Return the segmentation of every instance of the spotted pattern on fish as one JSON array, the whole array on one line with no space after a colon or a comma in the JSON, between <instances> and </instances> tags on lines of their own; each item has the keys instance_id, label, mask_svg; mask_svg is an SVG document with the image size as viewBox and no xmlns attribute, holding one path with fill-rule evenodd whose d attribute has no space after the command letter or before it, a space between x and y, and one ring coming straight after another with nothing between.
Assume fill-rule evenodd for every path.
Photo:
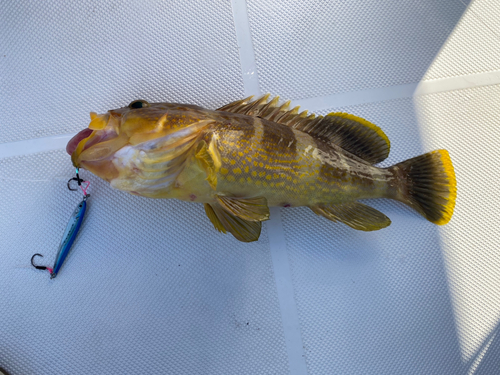
<instances>
[{"instance_id":1,"label":"spotted pattern on fish","mask_svg":"<svg viewBox=\"0 0 500 375\"><path fill-rule=\"evenodd\" d=\"M297 143L293 129L285 125L273 126L266 120L262 120L256 117L255 121L263 122L264 128L263 138L260 143L263 147L264 151L267 155L272 155L279 154L285 157L292 159L296 158L296 143Z\"/></svg>"},{"instance_id":2,"label":"spotted pattern on fish","mask_svg":"<svg viewBox=\"0 0 500 375\"><path fill-rule=\"evenodd\" d=\"M297 195L305 196L310 200L310 194L316 195L318 201L325 199L331 201L341 200L338 192L342 185L354 181L365 185L369 190L373 184L369 170L365 171L359 170L359 175L353 175L349 173L350 168L356 168L358 164L352 165L348 164L342 152L332 153L331 147L298 130L257 118L254 117L252 125L254 130L252 135L247 122L244 126L225 128L221 138L221 152L223 163L220 173L221 190L231 190L231 185L238 185L237 189L240 194L249 195L255 194L256 189L279 196L276 200L297 205L305 199L297 199ZM361 163L363 168L365 164Z\"/></svg>"}]
</instances>

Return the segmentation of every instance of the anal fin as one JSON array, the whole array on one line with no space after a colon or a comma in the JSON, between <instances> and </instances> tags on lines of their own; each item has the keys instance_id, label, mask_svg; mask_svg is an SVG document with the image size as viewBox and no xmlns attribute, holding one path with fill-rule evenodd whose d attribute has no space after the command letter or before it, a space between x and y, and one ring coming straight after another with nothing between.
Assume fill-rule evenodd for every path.
<instances>
[{"instance_id":1,"label":"anal fin","mask_svg":"<svg viewBox=\"0 0 500 375\"><path fill-rule=\"evenodd\" d=\"M204 206L207 215L216 229L220 232L225 233L230 232L237 240L244 242L252 242L258 240L261 232L261 227L262 225L260 221L247 221L231 214L218 205L211 205L206 203Z\"/></svg>"},{"instance_id":2,"label":"anal fin","mask_svg":"<svg viewBox=\"0 0 500 375\"><path fill-rule=\"evenodd\" d=\"M351 202L338 205L318 205L310 207L313 212L330 220L335 222L339 221L357 230L370 231L378 230L389 226L391 223L390 219L385 215L379 211L371 207L358 202Z\"/></svg>"}]
</instances>

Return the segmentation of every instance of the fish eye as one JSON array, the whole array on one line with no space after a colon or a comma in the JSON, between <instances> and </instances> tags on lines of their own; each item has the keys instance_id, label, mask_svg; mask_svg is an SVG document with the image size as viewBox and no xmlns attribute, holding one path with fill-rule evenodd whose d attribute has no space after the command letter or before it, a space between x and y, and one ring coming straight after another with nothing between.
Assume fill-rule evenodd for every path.
<instances>
[{"instance_id":1,"label":"fish eye","mask_svg":"<svg viewBox=\"0 0 500 375\"><path fill-rule=\"evenodd\" d=\"M150 106L150 105L147 101L143 100L135 100L130 103L128 107L131 109L145 108Z\"/></svg>"}]
</instances>

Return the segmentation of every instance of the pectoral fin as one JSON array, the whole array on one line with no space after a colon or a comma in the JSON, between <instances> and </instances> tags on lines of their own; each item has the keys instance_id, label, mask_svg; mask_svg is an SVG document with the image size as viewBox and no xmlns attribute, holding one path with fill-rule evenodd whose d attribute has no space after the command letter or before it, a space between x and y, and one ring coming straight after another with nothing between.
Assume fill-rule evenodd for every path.
<instances>
[{"instance_id":1,"label":"pectoral fin","mask_svg":"<svg viewBox=\"0 0 500 375\"><path fill-rule=\"evenodd\" d=\"M201 141L197 148L197 151L195 155L196 158L202 167L205 171L207 176L206 180L208 181L211 187L215 190L217 186L217 171L218 167L217 163L212 156L208 147L205 141Z\"/></svg>"},{"instance_id":2,"label":"pectoral fin","mask_svg":"<svg viewBox=\"0 0 500 375\"><path fill-rule=\"evenodd\" d=\"M251 221L244 220L229 213L218 205L205 204L205 210L214 227L220 232L225 233L230 232L237 240L244 242L250 242L257 241L261 232L261 222Z\"/></svg>"},{"instance_id":3,"label":"pectoral fin","mask_svg":"<svg viewBox=\"0 0 500 375\"><path fill-rule=\"evenodd\" d=\"M247 221L264 221L269 219L270 214L266 198L262 197L248 198L236 198L218 195L216 197L222 208L231 214Z\"/></svg>"},{"instance_id":4,"label":"pectoral fin","mask_svg":"<svg viewBox=\"0 0 500 375\"><path fill-rule=\"evenodd\" d=\"M385 215L379 211L369 206L356 202L355 202L338 205L318 205L310 207L313 212L335 222L339 221L357 230L370 231L378 230L389 226L391 223L390 219Z\"/></svg>"}]
</instances>

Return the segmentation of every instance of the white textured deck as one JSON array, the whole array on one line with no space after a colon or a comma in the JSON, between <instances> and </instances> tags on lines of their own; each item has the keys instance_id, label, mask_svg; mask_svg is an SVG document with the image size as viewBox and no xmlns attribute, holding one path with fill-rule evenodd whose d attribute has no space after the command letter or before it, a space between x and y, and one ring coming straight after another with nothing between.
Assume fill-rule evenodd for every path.
<instances>
[{"instance_id":1,"label":"white textured deck","mask_svg":"<svg viewBox=\"0 0 500 375\"><path fill-rule=\"evenodd\" d=\"M222 1L0 1L0 102L0 366L13 374L296 374L499 374L500 364L500 201L500 9L496 0L342 1L230 0ZM437 148L449 149L457 175L458 197L454 219L445 227L436 227L401 205L385 201L369 202L392 218L392 226L379 232L361 233L317 216L307 209L274 209L258 243L244 244L214 231L201 206L177 201L150 200L119 193L85 171L92 184L89 211L77 241L56 280L30 266L29 260L35 251L45 255L37 261L52 264L65 224L80 196L65 189L73 170L64 148L70 136L88 124L88 113L123 106L135 99L184 102L215 108L242 96L270 92L319 114L342 110L353 113L378 124L391 139L392 150L385 166Z\"/></svg>"}]
</instances>

